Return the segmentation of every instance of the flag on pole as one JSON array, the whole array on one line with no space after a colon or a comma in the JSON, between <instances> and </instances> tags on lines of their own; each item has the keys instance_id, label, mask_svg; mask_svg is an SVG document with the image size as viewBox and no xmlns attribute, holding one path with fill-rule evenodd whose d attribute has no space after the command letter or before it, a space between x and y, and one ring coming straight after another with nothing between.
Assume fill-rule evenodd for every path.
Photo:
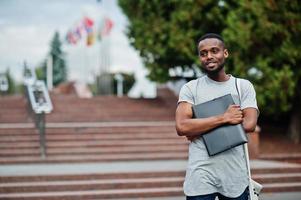
<instances>
[{"instance_id":1,"label":"flag on pole","mask_svg":"<svg viewBox=\"0 0 301 200\"><path fill-rule=\"evenodd\" d=\"M94 22L91 18L87 17L83 17L85 18L81 19L79 23L78 23L71 29L67 32L66 39L69 44L77 44L84 36L86 40L86 45L88 46L92 45L95 41L95 37Z\"/></svg>"},{"instance_id":2,"label":"flag on pole","mask_svg":"<svg viewBox=\"0 0 301 200\"><path fill-rule=\"evenodd\" d=\"M95 38L94 40L95 36L93 27L94 25L94 21L91 19L87 17L85 17L83 21L84 27L86 31L87 35L86 42L87 46L91 46L94 42Z\"/></svg>"},{"instance_id":3,"label":"flag on pole","mask_svg":"<svg viewBox=\"0 0 301 200\"><path fill-rule=\"evenodd\" d=\"M94 31L90 31L92 32L88 32L87 36L86 45L89 46L93 45L95 41L95 35Z\"/></svg>"},{"instance_id":4,"label":"flag on pole","mask_svg":"<svg viewBox=\"0 0 301 200\"><path fill-rule=\"evenodd\" d=\"M92 28L93 30L94 21L91 19L87 17L84 17L83 22L84 27L87 32L89 32Z\"/></svg>"},{"instance_id":5,"label":"flag on pole","mask_svg":"<svg viewBox=\"0 0 301 200\"><path fill-rule=\"evenodd\" d=\"M105 17L103 21L102 21L100 26L99 29L99 37L100 39L104 37L109 35L113 27L113 22L110 18L106 17Z\"/></svg>"},{"instance_id":6,"label":"flag on pole","mask_svg":"<svg viewBox=\"0 0 301 200\"><path fill-rule=\"evenodd\" d=\"M69 30L66 36L66 39L69 44L76 44L77 42L78 41L76 36L74 35L72 30Z\"/></svg>"}]
</instances>

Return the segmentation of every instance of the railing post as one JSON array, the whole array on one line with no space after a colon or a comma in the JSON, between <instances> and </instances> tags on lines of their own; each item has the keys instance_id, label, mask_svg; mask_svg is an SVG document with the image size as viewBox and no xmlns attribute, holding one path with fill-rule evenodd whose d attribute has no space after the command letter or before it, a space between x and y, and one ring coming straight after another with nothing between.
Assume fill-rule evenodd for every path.
<instances>
[{"instance_id":1,"label":"railing post","mask_svg":"<svg viewBox=\"0 0 301 200\"><path fill-rule=\"evenodd\" d=\"M40 148L41 156L43 159L46 158L46 153L47 149L46 144L45 127L45 113L43 112L41 113L36 114L37 122L36 121L37 125L37 126L39 130L40 140Z\"/></svg>"}]
</instances>

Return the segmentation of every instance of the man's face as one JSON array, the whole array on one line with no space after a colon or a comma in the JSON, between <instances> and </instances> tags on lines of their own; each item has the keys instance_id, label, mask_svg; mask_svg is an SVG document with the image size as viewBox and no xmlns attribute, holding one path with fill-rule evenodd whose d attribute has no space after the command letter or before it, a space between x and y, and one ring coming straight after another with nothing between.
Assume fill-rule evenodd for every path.
<instances>
[{"instance_id":1,"label":"man's face","mask_svg":"<svg viewBox=\"0 0 301 200\"><path fill-rule=\"evenodd\" d=\"M219 72L223 67L225 62L225 58L229 57L228 56L228 50L224 48L223 43L219 40L215 38L208 38L201 41L198 46L199 54L199 58L201 62L204 71L209 74L214 74Z\"/></svg>"}]
</instances>

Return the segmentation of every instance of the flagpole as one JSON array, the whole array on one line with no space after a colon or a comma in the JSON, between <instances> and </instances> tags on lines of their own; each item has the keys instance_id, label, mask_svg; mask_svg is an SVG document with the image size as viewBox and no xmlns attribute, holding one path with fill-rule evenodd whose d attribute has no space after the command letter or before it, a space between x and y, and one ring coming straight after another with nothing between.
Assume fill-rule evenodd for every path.
<instances>
[{"instance_id":1,"label":"flagpole","mask_svg":"<svg viewBox=\"0 0 301 200\"><path fill-rule=\"evenodd\" d=\"M53 88L53 59L51 54L49 54L47 58L47 83L48 90L51 91Z\"/></svg>"}]
</instances>

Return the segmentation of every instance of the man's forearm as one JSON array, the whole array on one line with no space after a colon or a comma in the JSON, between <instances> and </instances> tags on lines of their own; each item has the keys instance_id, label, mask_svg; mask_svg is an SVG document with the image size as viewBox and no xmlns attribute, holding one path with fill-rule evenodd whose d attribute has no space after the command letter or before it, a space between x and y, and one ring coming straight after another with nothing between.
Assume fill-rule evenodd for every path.
<instances>
[{"instance_id":1,"label":"man's forearm","mask_svg":"<svg viewBox=\"0 0 301 200\"><path fill-rule=\"evenodd\" d=\"M244 115L244 116L243 120L242 125L244 129L247 133L250 132L254 132L257 124L257 110L253 108L248 108L244 110L243 109Z\"/></svg>"},{"instance_id":2,"label":"man's forearm","mask_svg":"<svg viewBox=\"0 0 301 200\"><path fill-rule=\"evenodd\" d=\"M217 127L222 125L226 123L225 119L223 115L217 115L219 116L208 117L210 118L198 119L185 119L179 122L177 122L176 128L179 136L194 136L199 135L205 133L210 130Z\"/></svg>"}]
</instances>

